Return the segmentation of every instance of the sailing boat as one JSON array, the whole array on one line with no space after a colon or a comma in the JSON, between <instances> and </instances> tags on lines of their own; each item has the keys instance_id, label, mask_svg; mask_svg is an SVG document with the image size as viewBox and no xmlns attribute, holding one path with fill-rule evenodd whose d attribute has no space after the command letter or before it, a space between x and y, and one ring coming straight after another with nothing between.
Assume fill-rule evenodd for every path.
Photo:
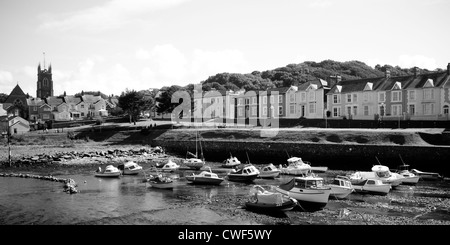
<instances>
[{"instance_id":1,"label":"sailing boat","mask_svg":"<svg viewBox=\"0 0 450 245\"><path fill-rule=\"evenodd\" d=\"M192 169L198 170L202 168L203 167L205 163L203 154L201 142L199 142L200 144L201 159L198 158L198 152L197 148L198 138L198 131L196 131L196 151L195 155L192 153L188 151L187 152L186 158L183 162L186 166ZM189 155L189 159L188 157Z\"/></svg>"}]
</instances>

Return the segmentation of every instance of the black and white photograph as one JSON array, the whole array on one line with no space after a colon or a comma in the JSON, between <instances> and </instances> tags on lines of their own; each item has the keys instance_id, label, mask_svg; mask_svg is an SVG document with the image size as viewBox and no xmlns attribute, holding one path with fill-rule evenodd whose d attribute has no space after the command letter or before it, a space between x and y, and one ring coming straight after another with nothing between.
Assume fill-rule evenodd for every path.
<instances>
[{"instance_id":1,"label":"black and white photograph","mask_svg":"<svg viewBox=\"0 0 450 245\"><path fill-rule=\"evenodd\" d=\"M398 227L450 225L450 13L450 1L442 0L139 0L55 1L0 0L0 226L109 226L114 225L153 226L143 229L175 242L277 241L285 237L296 239L304 227L339 227L347 240L353 231L341 227L394 226Z\"/></svg>"}]
</instances>

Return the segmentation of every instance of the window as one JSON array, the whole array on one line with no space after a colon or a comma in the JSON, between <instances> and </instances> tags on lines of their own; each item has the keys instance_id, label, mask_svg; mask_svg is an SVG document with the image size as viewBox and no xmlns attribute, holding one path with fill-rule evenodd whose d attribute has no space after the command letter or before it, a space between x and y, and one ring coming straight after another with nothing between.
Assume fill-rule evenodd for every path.
<instances>
[{"instance_id":1,"label":"window","mask_svg":"<svg viewBox=\"0 0 450 245\"><path fill-rule=\"evenodd\" d=\"M316 103L310 103L309 106L309 114L315 114L316 112Z\"/></svg>"},{"instance_id":2,"label":"window","mask_svg":"<svg viewBox=\"0 0 450 245\"><path fill-rule=\"evenodd\" d=\"M402 101L401 98L401 93L402 95L401 91L392 91L391 94L392 96L391 101L394 102L398 102Z\"/></svg>"},{"instance_id":3,"label":"window","mask_svg":"<svg viewBox=\"0 0 450 245\"><path fill-rule=\"evenodd\" d=\"M270 103L273 104L274 104L274 97L272 94L270 97Z\"/></svg>"},{"instance_id":4,"label":"window","mask_svg":"<svg viewBox=\"0 0 450 245\"><path fill-rule=\"evenodd\" d=\"M409 104L408 107L408 113L411 115L415 115L415 105L413 104Z\"/></svg>"},{"instance_id":5,"label":"window","mask_svg":"<svg viewBox=\"0 0 450 245\"><path fill-rule=\"evenodd\" d=\"M81 112L81 116L84 117L85 116L84 112Z\"/></svg>"},{"instance_id":6,"label":"window","mask_svg":"<svg viewBox=\"0 0 450 245\"><path fill-rule=\"evenodd\" d=\"M306 102L306 94L307 93L303 92L301 94L301 102Z\"/></svg>"},{"instance_id":7,"label":"window","mask_svg":"<svg viewBox=\"0 0 450 245\"><path fill-rule=\"evenodd\" d=\"M267 116L267 107L263 107L263 115L266 116Z\"/></svg>"},{"instance_id":8,"label":"window","mask_svg":"<svg viewBox=\"0 0 450 245\"><path fill-rule=\"evenodd\" d=\"M281 103L283 102L283 96L282 95L278 95L278 102Z\"/></svg>"},{"instance_id":9,"label":"window","mask_svg":"<svg viewBox=\"0 0 450 245\"><path fill-rule=\"evenodd\" d=\"M423 107L424 115L432 115L434 112L434 104L432 103L426 103L428 104L423 104Z\"/></svg>"},{"instance_id":10,"label":"window","mask_svg":"<svg viewBox=\"0 0 450 245\"><path fill-rule=\"evenodd\" d=\"M402 115L402 105L392 105L391 108L391 115L394 116L398 116Z\"/></svg>"},{"instance_id":11,"label":"window","mask_svg":"<svg viewBox=\"0 0 450 245\"><path fill-rule=\"evenodd\" d=\"M357 98L358 97L357 94L353 94L353 102L357 102L358 101Z\"/></svg>"},{"instance_id":12,"label":"window","mask_svg":"<svg viewBox=\"0 0 450 245\"><path fill-rule=\"evenodd\" d=\"M340 102L340 95L338 94L334 94L333 97L333 104L339 104Z\"/></svg>"},{"instance_id":13,"label":"window","mask_svg":"<svg viewBox=\"0 0 450 245\"><path fill-rule=\"evenodd\" d=\"M238 116L243 116L243 108L238 108Z\"/></svg>"},{"instance_id":14,"label":"window","mask_svg":"<svg viewBox=\"0 0 450 245\"><path fill-rule=\"evenodd\" d=\"M49 119L49 115L47 114L43 114L43 119Z\"/></svg>"},{"instance_id":15,"label":"window","mask_svg":"<svg viewBox=\"0 0 450 245\"><path fill-rule=\"evenodd\" d=\"M252 97L252 104L257 104L257 98L256 97Z\"/></svg>"},{"instance_id":16,"label":"window","mask_svg":"<svg viewBox=\"0 0 450 245\"><path fill-rule=\"evenodd\" d=\"M84 104L81 104L81 109L84 109Z\"/></svg>"},{"instance_id":17,"label":"window","mask_svg":"<svg viewBox=\"0 0 450 245\"><path fill-rule=\"evenodd\" d=\"M290 102L293 103L295 102L295 94L293 93L291 93L289 97L290 97Z\"/></svg>"},{"instance_id":18,"label":"window","mask_svg":"<svg viewBox=\"0 0 450 245\"><path fill-rule=\"evenodd\" d=\"M353 106L353 115L357 115L357 106Z\"/></svg>"},{"instance_id":19,"label":"window","mask_svg":"<svg viewBox=\"0 0 450 245\"><path fill-rule=\"evenodd\" d=\"M431 89L425 89L424 92L424 100L430 100L434 99L434 97L433 90Z\"/></svg>"},{"instance_id":20,"label":"window","mask_svg":"<svg viewBox=\"0 0 450 245\"><path fill-rule=\"evenodd\" d=\"M37 111L37 107L33 107L33 111Z\"/></svg>"},{"instance_id":21,"label":"window","mask_svg":"<svg viewBox=\"0 0 450 245\"><path fill-rule=\"evenodd\" d=\"M443 113L445 114L449 114L449 106L447 105L446 104L443 108Z\"/></svg>"},{"instance_id":22,"label":"window","mask_svg":"<svg viewBox=\"0 0 450 245\"><path fill-rule=\"evenodd\" d=\"M381 102L385 102L385 92L382 92L378 93L378 101Z\"/></svg>"},{"instance_id":23,"label":"window","mask_svg":"<svg viewBox=\"0 0 450 245\"><path fill-rule=\"evenodd\" d=\"M48 86L48 82L47 78L44 78L43 81L43 87L47 87Z\"/></svg>"},{"instance_id":24,"label":"window","mask_svg":"<svg viewBox=\"0 0 450 245\"><path fill-rule=\"evenodd\" d=\"M252 114L253 116L257 116L257 107L252 107Z\"/></svg>"},{"instance_id":25,"label":"window","mask_svg":"<svg viewBox=\"0 0 450 245\"><path fill-rule=\"evenodd\" d=\"M239 98L238 103L238 105L243 105L243 98Z\"/></svg>"},{"instance_id":26,"label":"window","mask_svg":"<svg viewBox=\"0 0 450 245\"><path fill-rule=\"evenodd\" d=\"M211 103L212 105L215 101L215 98L211 98Z\"/></svg>"},{"instance_id":27,"label":"window","mask_svg":"<svg viewBox=\"0 0 450 245\"><path fill-rule=\"evenodd\" d=\"M333 110L333 117L339 117L341 114L341 108L339 107L334 107Z\"/></svg>"},{"instance_id":28,"label":"window","mask_svg":"<svg viewBox=\"0 0 450 245\"><path fill-rule=\"evenodd\" d=\"M263 96L263 104L267 104L267 96Z\"/></svg>"},{"instance_id":29,"label":"window","mask_svg":"<svg viewBox=\"0 0 450 245\"><path fill-rule=\"evenodd\" d=\"M279 115L283 115L283 106L279 106L278 116Z\"/></svg>"},{"instance_id":30,"label":"window","mask_svg":"<svg viewBox=\"0 0 450 245\"><path fill-rule=\"evenodd\" d=\"M352 107L350 106L346 106L346 113L348 116L352 115Z\"/></svg>"},{"instance_id":31,"label":"window","mask_svg":"<svg viewBox=\"0 0 450 245\"><path fill-rule=\"evenodd\" d=\"M295 114L295 104L291 104L289 108L289 113L291 114Z\"/></svg>"},{"instance_id":32,"label":"window","mask_svg":"<svg viewBox=\"0 0 450 245\"><path fill-rule=\"evenodd\" d=\"M416 98L415 91L408 91L408 100L415 100Z\"/></svg>"},{"instance_id":33,"label":"window","mask_svg":"<svg viewBox=\"0 0 450 245\"><path fill-rule=\"evenodd\" d=\"M368 116L369 114L369 106L365 106L363 107L364 109L364 116Z\"/></svg>"},{"instance_id":34,"label":"window","mask_svg":"<svg viewBox=\"0 0 450 245\"><path fill-rule=\"evenodd\" d=\"M352 95L351 94L347 94L346 97L346 102L348 103L352 103Z\"/></svg>"}]
</instances>

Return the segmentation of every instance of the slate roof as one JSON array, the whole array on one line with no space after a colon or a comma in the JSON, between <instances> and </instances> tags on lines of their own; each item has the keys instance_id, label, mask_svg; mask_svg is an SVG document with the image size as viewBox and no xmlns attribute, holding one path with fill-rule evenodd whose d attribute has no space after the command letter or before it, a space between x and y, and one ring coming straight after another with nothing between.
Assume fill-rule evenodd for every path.
<instances>
[{"instance_id":1,"label":"slate roof","mask_svg":"<svg viewBox=\"0 0 450 245\"><path fill-rule=\"evenodd\" d=\"M46 98L45 97L45 102L49 105L53 106L57 106L63 103L64 103L64 101L63 97L59 97L51 96Z\"/></svg>"},{"instance_id":2,"label":"slate roof","mask_svg":"<svg viewBox=\"0 0 450 245\"><path fill-rule=\"evenodd\" d=\"M64 99L67 104L77 104L81 102L82 100L82 98L78 96L65 96Z\"/></svg>"}]
</instances>

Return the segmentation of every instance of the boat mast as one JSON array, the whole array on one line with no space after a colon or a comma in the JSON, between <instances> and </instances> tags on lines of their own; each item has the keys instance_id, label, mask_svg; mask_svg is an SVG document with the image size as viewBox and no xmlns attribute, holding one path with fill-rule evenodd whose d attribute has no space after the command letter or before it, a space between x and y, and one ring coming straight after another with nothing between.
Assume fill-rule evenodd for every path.
<instances>
[{"instance_id":1,"label":"boat mast","mask_svg":"<svg viewBox=\"0 0 450 245\"><path fill-rule=\"evenodd\" d=\"M248 163L251 164L248 154L247 150L246 152L247 158L248 159Z\"/></svg>"}]
</instances>

